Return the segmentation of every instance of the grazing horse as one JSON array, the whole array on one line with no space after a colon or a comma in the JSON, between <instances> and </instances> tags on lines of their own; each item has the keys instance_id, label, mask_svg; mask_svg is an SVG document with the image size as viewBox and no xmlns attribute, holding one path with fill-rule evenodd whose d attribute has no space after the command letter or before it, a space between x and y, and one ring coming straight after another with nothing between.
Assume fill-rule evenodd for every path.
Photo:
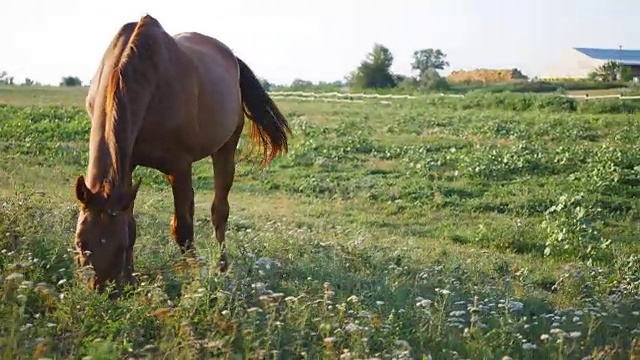
<instances>
[{"instance_id":1,"label":"grazing horse","mask_svg":"<svg viewBox=\"0 0 640 360\"><path fill-rule=\"evenodd\" d=\"M165 32L159 21L147 14L138 21L123 24L104 53L92 81L86 100L86 107L91 120L87 176L78 176L75 185L75 195L80 205L74 243L77 251L76 261L79 266L92 265L94 274L88 283L91 288L103 289L106 282L114 281L118 287L134 282L133 249L136 238L136 223L133 216L134 202L142 179L133 182L132 173L137 165L159 170L167 176L172 189L174 204L171 233L183 255L195 251L193 240L194 193L192 186L192 163L210 155L213 162L215 193L211 208L211 219L220 249L220 271L227 271L225 233L230 209L228 197L234 179L236 150L246 117L251 120L250 143L262 148L264 165L288 149L289 125L250 68L223 43L211 37L195 32L182 33L172 36Z\"/></svg>"}]
</instances>

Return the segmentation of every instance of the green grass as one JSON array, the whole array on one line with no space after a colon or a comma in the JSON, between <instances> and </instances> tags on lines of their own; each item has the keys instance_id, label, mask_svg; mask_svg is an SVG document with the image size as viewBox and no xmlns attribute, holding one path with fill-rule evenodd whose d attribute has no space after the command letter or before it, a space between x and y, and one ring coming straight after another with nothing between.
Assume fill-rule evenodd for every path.
<instances>
[{"instance_id":1,"label":"green grass","mask_svg":"<svg viewBox=\"0 0 640 360\"><path fill-rule=\"evenodd\" d=\"M138 228L135 261L141 284L116 302L87 290L80 281L69 251L78 211L71 188L75 177L86 171L89 122L83 108L84 92L74 89L1 92L0 119L0 297L0 353L3 359L30 358L209 358L367 358L502 359L537 359L628 358L639 355L640 319L640 206L640 123L636 115L536 112L445 108L412 102L353 104L278 102L295 130L290 152L263 170L246 160L240 162L231 196L230 226L227 239L232 269L223 276L217 270L218 251L209 220L209 207L213 197L212 169L208 160L197 163L193 171L196 194L196 246L202 261L186 264L168 234L173 201L168 183L160 173L149 169L136 170L144 179L136 205Z\"/></svg>"}]
</instances>

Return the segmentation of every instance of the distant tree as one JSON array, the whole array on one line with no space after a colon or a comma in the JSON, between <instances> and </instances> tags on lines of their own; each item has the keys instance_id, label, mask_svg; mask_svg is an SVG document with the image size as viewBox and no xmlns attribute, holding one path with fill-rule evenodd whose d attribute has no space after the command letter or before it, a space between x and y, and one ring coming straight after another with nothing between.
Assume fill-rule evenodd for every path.
<instances>
[{"instance_id":1,"label":"distant tree","mask_svg":"<svg viewBox=\"0 0 640 360\"><path fill-rule=\"evenodd\" d=\"M418 88L418 83L416 78L412 76L408 76L400 74L394 74L394 81L396 85L397 88L403 91L408 91L412 92Z\"/></svg>"},{"instance_id":2,"label":"distant tree","mask_svg":"<svg viewBox=\"0 0 640 360\"><path fill-rule=\"evenodd\" d=\"M389 88L394 87L396 83L393 75L390 70L394 59L392 54L388 48L380 44L376 43L373 49L360 64L358 68L349 75L348 80L349 84L355 87L366 88Z\"/></svg>"},{"instance_id":3,"label":"distant tree","mask_svg":"<svg viewBox=\"0 0 640 360\"><path fill-rule=\"evenodd\" d=\"M338 81L329 82L325 81L318 81L317 83L313 85L313 89L314 91L323 92L328 92L339 91L342 87L342 83Z\"/></svg>"},{"instance_id":4,"label":"distant tree","mask_svg":"<svg viewBox=\"0 0 640 360\"><path fill-rule=\"evenodd\" d=\"M292 81L292 82L290 86L292 89L299 90L303 90L311 88L314 84L310 81L297 78Z\"/></svg>"},{"instance_id":5,"label":"distant tree","mask_svg":"<svg viewBox=\"0 0 640 360\"><path fill-rule=\"evenodd\" d=\"M7 72L5 71L1 71L0 74L0 84L5 85L14 85L14 78L13 76L9 76Z\"/></svg>"},{"instance_id":6,"label":"distant tree","mask_svg":"<svg viewBox=\"0 0 640 360\"><path fill-rule=\"evenodd\" d=\"M593 80L597 80L605 82L622 81L632 81L633 75L630 67L623 65L619 62L615 61L608 61L598 67L593 71L589 74L589 78Z\"/></svg>"},{"instance_id":7,"label":"distant tree","mask_svg":"<svg viewBox=\"0 0 640 360\"><path fill-rule=\"evenodd\" d=\"M32 79L28 78L25 78L24 82L21 84L24 86L31 86L35 85L35 83Z\"/></svg>"},{"instance_id":8,"label":"distant tree","mask_svg":"<svg viewBox=\"0 0 640 360\"><path fill-rule=\"evenodd\" d=\"M416 50L413 54L413 61L411 65L412 69L418 71L417 83L422 90L431 91L444 91L448 89L449 85L446 79L441 77L437 71L449 66L449 63L446 59L446 55L439 49L427 48L429 49Z\"/></svg>"},{"instance_id":9,"label":"distant tree","mask_svg":"<svg viewBox=\"0 0 640 360\"><path fill-rule=\"evenodd\" d=\"M426 69L421 75L418 81L419 86L422 91L446 91L450 89L450 86L446 79L439 74L435 69Z\"/></svg>"},{"instance_id":10,"label":"distant tree","mask_svg":"<svg viewBox=\"0 0 640 360\"><path fill-rule=\"evenodd\" d=\"M412 77L401 74L392 74L393 79L396 84L402 83L403 82L410 81L411 78Z\"/></svg>"},{"instance_id":11,"label":"distant tree","mask_svg":"<svg viewBox=\"0 0 640 360\"><path fill-rule=\"evenodd\" d=\"M446 59L446 55L440 49L436 49L428 48L414 51L413 56L412 69L417 70L421 74L428 70L443 70L444 68L449 66L449 62Z\"/></svg>"},{"instance_id":12,"label":"distant tree","mask_svg":"<svg viewBox=\"0 0 640 360\"><path fill-rule=\"evenodd\" d=\"M269 91L271 90L272 84L266 79L262 78L261 77L260 82L264 90L268 92Z\"/></svg>"},{"instance_id":13,"label":"distant tree","mask_svg":"<svg viewBox=\"0 0 640 360\"><path fill-rule=\"evenodd\" d=\"M79 77L71 76L65 76L60 83L60 86L70 87L77 86L81 86L82 82Z\"/></svg>"},{"instance_id":14,"label":"distant tree","mask_svg":"<svg viewBox=\"0 0 640 360\"><path fill-rule=\"evenodd\" d=\"M619 72L619 80L626 81L626 82L631 81L633 80L634 76L632 69L630 66L622 65Z\"/></svg>"}]
</instances>

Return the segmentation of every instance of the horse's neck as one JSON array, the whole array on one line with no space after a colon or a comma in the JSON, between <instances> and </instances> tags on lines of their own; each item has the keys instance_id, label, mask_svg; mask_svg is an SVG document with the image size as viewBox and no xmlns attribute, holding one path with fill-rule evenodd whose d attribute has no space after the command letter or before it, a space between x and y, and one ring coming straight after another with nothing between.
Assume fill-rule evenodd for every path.
<instances>
[{"instance_id":1,"label":"horse's neck","mask_svg":"<svg viewBox=\"0 0 640 360\"><path fill-rule=\"evenodd\" d=\"M93 191L102 190L104 186L111 187L120 187L125 186L131 182L131 161L133 142L140 127L137 122L142 121L143 115L134 112L124 116L114 124L110 124L104 119L102 123L96 122L92 127L90 137L89 162L87 176L88 181L87 185Z\"/></svg>"},{"instance_id":2,"label":"horse's neck","mask_svg":"<svg viewBox=\"0 0 640 360\"><path fill-rule=\"evenodd\" d=\"M112 186L120 182L118 180L120 169L116 168L112 153L103 132L99 132L92 129L89 153L89 162L87 170L87 185L91 191L95 192L103 190L105 186Z\"/></svg>"}]
</instances>

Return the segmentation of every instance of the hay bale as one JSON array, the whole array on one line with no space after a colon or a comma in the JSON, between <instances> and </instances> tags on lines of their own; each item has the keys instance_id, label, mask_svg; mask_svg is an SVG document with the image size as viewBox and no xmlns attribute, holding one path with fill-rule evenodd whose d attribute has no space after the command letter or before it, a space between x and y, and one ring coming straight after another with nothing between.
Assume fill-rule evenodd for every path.
<instances>
[{"instance_id":1,"label":"hay bale","mask_svg":"<svg viewBox=\"0 0 640 360\"><path fill-rule=\"evenodd\" d=\"M469 70L455 70L447 76L447 80L452 83L498 83L516 80L526 80L527 78L521 71L515 68L511 69L491 69L479 68L481 69Z\"/></svg>"}]
</instances>

